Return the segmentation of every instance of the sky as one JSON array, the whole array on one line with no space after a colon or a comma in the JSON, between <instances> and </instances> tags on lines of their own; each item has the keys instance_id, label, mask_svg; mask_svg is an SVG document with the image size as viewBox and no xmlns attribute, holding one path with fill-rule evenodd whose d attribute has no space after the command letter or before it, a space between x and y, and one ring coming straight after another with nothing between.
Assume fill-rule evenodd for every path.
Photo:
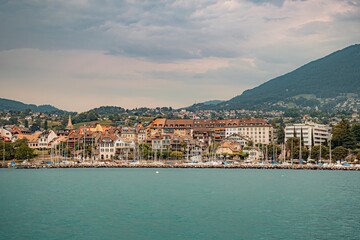
<instances>
[{"instance_id":1,"label":"sky","mask_svg":"<svg viewBox=\"0 0 360 240\"><path fill-rule=\"evenodd\" d=\"M50 104L65 110L82 112L98 106L120 106L126 108L168 106L178 108L205 101L217 99L226 100L239 95L244 91L297 68L304 64L346 47L360 42L360 0L141 0L1 0L0 8L0 97L36 104Z\"/></svg>"}]
</instances>

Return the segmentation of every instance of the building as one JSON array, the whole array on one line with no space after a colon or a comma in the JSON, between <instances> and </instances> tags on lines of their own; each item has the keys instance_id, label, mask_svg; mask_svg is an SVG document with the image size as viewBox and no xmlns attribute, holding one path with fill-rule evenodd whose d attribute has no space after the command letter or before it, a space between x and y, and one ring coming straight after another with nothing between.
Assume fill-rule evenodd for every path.
<instances>
[{"instance_id":1,"label":"building","mask_svg":"<svg viewBox=\"0 0 360 240\"><path fill-rule=\"evenodd\" d=\"M254 118L247 118L243 119L230 119L226 121L225 136L228 137L234 134L238 134L249 140L253 141L254 144L269 144L274 141L273 136L274 138L274 130L271 124L269 124L266 120L262 119Z\"/></svg>"},{"instance_id":2,"label":"building","mask_svg":"<svg viewBox=\"0 0 360 240\"><path fill-rule=\"evenodd\" d=\"M285 142L289 139L294 137L301 138L302 141L304 145L310 147L326 143L328 141L331 139L331 127L327 125L318 124L310 122L306 122L304 123L294 124L286 126L285 129Z\"/></svg>"},{"instance_id":3,"label":"building","mask_svg":"<svg viewBox=\"0 0 360 240\"><path fill-rule=\"evenodd\" d=\"M194 120L190 119L173 119L159 118L154 120L150 123L146 129L148 139L151 139L152 136L157 135L161 135L165 134L168 135L172 135L182 137L187 137L192 136Z\"/></svg>"},{"instance_id":4,"label":"building","mask_svg":"<svg viewBox=\"0 0 360 240\"><path fill-rule=\"evenodd\" d=\"M226 138L234 134L239 134L252 141L256 144L260 143L263 144L268 144L274 141L274 130L271 124L269 124L266 120L254 118L217 120L191 119L180 119L176 120L163 118L158 118L151 122L147 128L147 137L151 139L151 136L158 134L169 134L181 137L191 137L199 141L209 144L213 141L220 142Z\"/></svg>"},{"instance_id":5,"label":"building","mask_svg":"<svg viewBox=\"0 0 360 240\"><path fill-rule=\"evenodd\" d=\"M67 125L65 129L68 130L73 130L74 128L73 123L72 125L71 115L69 115L68 121Z\"/></svg>"},{"instance_id":6,"label":"building","mask_svg":"<svg viewBox=\"0 0 360 240\"><path fill-rule=\"evenodd\" d=\"M26 135L33 133L27 128L14 125L11 129L11 131L13 135L18 134L28 134Z\"/></svg>"},{"instance_id":7,"label":"building","mask_svg":"<svg viewBox=\"0 0 360 240\"><path fill-rule=\"evenodd\" d=\"M229 136L225 139L238 142L242 147L248 146L250 141L252 140L245 138L247 137L242 136L239 134L233 134Z\"/></svg>"},{"instance_id":8,"label":"building","mask_svg":"<svg viewBox=\"0 0 360 240\"><path fill-rule=\"evenodd\" d=\"M162 134L169 134L181 137L187 137L192 136L193 129L193 125L194 121L191 119L166 119L163 130Z\"/></svg>"},{"instance_id":9,"label":"building","mask_svg":"<svg viewBox=\"0 0 360 240\"><path fill-rule=\"evenodd\" d=\"M119 138L119 136L115 141L114 143L115 147L115 158L121 160L126 160L130 159L133 154L134 156L136 146L135 142L131 140L123 138Z\"/></svg>"},{"instance_id":10,"label":"building","mask_svg":"<svg viewBox=\"0 0 360 240\"><path fill-rule=\"evenodd\" d=\"M241 144L235 141L224 140L226 141L222 141L221 144L217 150L216 149L216 154L225 156L228 155L236 154L240 154L242 149Z\"/></svg>"},{"instance_id":11,"label":"building","mask_svg":"<svg viewBox=\"0 0 360 240\"><path fill-rule=\"evenodd\" d=\"M169 150L171 145L171 139L170 135L156 135L152 137L151 142L151 147L153 151L162 151Z\"/></svg>"},{"instance_id":12,"label":"building","mask_svg":"<svg viewBox=\"0 0 360 240\"><path fill-rule=\"evenodd\" d=\"M101 136L99 140L99 158L102 160L111 160L115 158L116 151L115 144L117 138L115 135L111 134L106 134L108 135Z\"/></svg>"},{"instance_id":13,"label":"building","mask_svg":"<svg viewBox=\"0 0 360 240\"><path fill-rule=\"evenodd\" d=\"M162 130L164 127L166 120L165 118L158 118L154 120L146 127L146 137L147 139L151 139L153 136L158 135L162 135Z\"/></svg>"},{"instance_id":14,"label":"building","mask_svg":"<svg viewBox=\"0 0 360 240\"><path fill-rule=\"evenodd\" d=\"M123 127L121 131L121 138L127 139L131 141L136 141L137 139L136 129L131 127Z\"/></svg>"},{"instance_id":15,"label":"building","mask_svg":"<svg viewBox=\"0 0 360 240\"><path fill-rule=\"evenodd\" d=\"M247 160L246 158L246 162L256 162L264 159L264 154L259 148L255 147L252 148L248 150L243 150L245 151L243 152L248 154Z\"/></svg>"},{"instance_id":16,"label":"building","mask_svg":"<svg viewBox=\"0 0 360 240\"><path fill-rule=\"evenodd\" d=\"M52 145L53 140L57 138L58 137L56 133L54 131L50 130L51 131L37 132L36 132L28 137L29 136L24 136L24 138L28 139L28 145L30 148L37 149L50 149Z\"/></svg>"},{"instance_id":17,"label":"building","mask_svg":"<svg viewBox=\"0 0 360 240\"><path fill-rule=\"evenodd\" d=\"M0 137L6 141L11 141L12 137L12 133L10 131L3 128L1 128L0 131Z\"/></svg>"},{"instance_id":18,"label":"building","mask_svg":"<svg viewBox=\"0 0 360 240\"><path fill-rule=\"evenodd\" d=\"M141 144L146 142L146 128L140 123L139 123L135 126L136 134L136 139L137 137L136 142L139 144Z\"/></svg>"}]
</instances>

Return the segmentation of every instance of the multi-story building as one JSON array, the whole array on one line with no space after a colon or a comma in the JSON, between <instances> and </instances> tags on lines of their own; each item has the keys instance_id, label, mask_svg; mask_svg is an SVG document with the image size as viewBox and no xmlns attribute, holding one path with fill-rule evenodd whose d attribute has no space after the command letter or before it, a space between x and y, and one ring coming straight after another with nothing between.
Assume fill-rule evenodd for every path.
<instances>
[{"instance_id":1,"label":"multi-story building","mask_svg":"<svg viewBox=\"0 0 360 240\"><path fill-rule=\"evenodd\" d=\"M100 159L103 160L107 160L114 159L116 151L115 150L115 146L116 136L112 134L108 134L103 136L102 136L99 141L99 149Z\"/></svg>"},{"instance_id":2,"label":"multi-story building","mask_svg":"<svg viewBox=\"0 0 360 240\"><path fill-rule=\"evenodd\" d=\"M253 118L245 119L210 120L192 119L171 120L169 119L161 118L153 121L147 128L147 138L159 134L170 134L181 137L192 137L199 141L209 144L212 141L220 142L226 138L234 134L239 134L248 139L252 140L255 144L259 143L266 144L273 142L273 128L266 120Z\"/></svg>"},{"instance_id":3,"label":"multi-story building","mask_svg":"<svg viewBox=\"0 0 360 240\"><path fill-rule=\"evenodd\" d=\"M151 147L153 151L159 151L168 150L170 147L171 141L171 137L169 135L165 135L159 136L161 135L155 135L157 136L153 136L153 138L151 140Z\"/></svg>"},{"instance_id":4,"label":"multi-story building","mask_svg":"<svg viewBox=\"0 0 360 240\"><path fill-rule=\"evenodd\" d=\"M192 136L194 120L190 119L166 119L163 130L162 134L169 134L182 137L191 136Z\"/></svg>"},{"instance_id":5,"label":"multi-story building","mask_svg":"<svg viewBox=\"0 0 360 240\"><path fill-rule=\"evenodd\" d=\"M51 131L45 131L41 133L37 141L38 143L38 148L42 149L46 149L51 148L51 143L56 137L57 139L57 135L54 131L50 130Z\"/></svg>"},{"instance_id":6,"label":"multi-story building","mask_svg":"<svg viewBox=\"0 0 360 240\"><path fill-rule=\"evenodd\" d=\"M135 150L136 146L135 142L131 140L123 138L117 138L115 141L115 150L116 158L122 160L128 160L131 154L133 154Z\"/></svg>"},{"instance_id":7,"label":"multi-story building","mask_svg":"<svg viewBox=\"0 0 360 240\"><path fill-rule=\"evenodd\" d=\"M140 124L137 124L135 128L136 130L136 136L137 134L136 139L137 137L136 142L139 144L145 143L146 141L146 128L144 128L142 124L138 123Z\"/></svg>"},{"instance_id":8,"label":"multi-story building","mask_svg":"<svg viewBox=\"0 0 360 240\"><path fill-rule=\"evenodd\" d=\"M146 131L146 137L147 139L151 139L153 136L158 135L162 135L163 131L162 131L164 127L166 120L165 118L159 118L154 120L147 126Z\"/></svg>"},{"instance_id":9,"label":"multi-story building","mask_svg":"<svg viewBox=\"0 0 360 240\"><path fill-rule=\"evenodd\" d=\"M228 137L234 134L238 134L250 140L255 144L269 144L274 141L273 136L274 138L274 130L271 124L269 124L266 120L262 119L252 118L248 118L246 119L232 119L226 120L225 136Z\"/></svg>"},{"instance_id":10,"label":"multi-story building","mask_svg":"<svg viewBox=\"0 0 360 240\"><path fill-rule=\"evenodd\" d=\"M147 138L151 140L152 136L165 134L168 135L173 135L181 137L187 137L192 136L194 120L190 119L174 119L158 118L151 122L147 128Z\"/></svg>"},{"instance_id":11,"label":"multi-story building","mask_svg":"<svg viewBox=\"0 0 360 240\"><path fill-rule=\"evenodd\" d=\"M131 127L123 127L121 131L121 138L127 139L132 141L136 141L137 140L137 136L136 129Z\"/></svg>"},{"instance_id":12,"label":"multi-story building","mask_svg":"<svg viewBox=\"0 0 360 240\"><path fill-rule=\"evenodd\" d=\"M290 125L286 126L285 131L285 142L289 139L294 137L301 138L304 145L309 147L317 145L323 144L331 139L331 127L327 125L318 124L310 122L304 122L306 123L302 123Z\"/></svg>"}]
</instances>

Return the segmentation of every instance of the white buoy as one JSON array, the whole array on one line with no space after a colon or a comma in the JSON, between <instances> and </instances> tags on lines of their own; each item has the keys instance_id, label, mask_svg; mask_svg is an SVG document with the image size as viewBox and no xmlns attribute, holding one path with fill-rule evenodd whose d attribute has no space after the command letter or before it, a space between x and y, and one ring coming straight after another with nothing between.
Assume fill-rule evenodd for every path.
<instances>
[{"instance_id":1,"label":"white buoy","mask_svg":"<svg viewBox=\"0 0 360 240\"><path fill-rule=\"evenodd\" d=\"M159 174L159 171L156 171L156 174Z\"/></svg>"}]
</instances>

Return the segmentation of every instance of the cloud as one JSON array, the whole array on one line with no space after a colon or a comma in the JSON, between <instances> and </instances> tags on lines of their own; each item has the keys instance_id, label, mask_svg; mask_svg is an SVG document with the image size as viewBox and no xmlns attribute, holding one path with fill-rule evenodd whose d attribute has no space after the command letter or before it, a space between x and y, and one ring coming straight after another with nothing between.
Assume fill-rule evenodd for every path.
<instances>
[{"instance_id":1,"label":"cloud","mask_svg":"<svg viewBox=\"0 0 360 240\"><path fill-rule=\"evenodd\" d=\"M273 77L282 74L310 61L355 43L360 40L360 3L354 0L311 0L305 1L283 0L155 0L151 1L113 0L74 0L68 1L46 0L13 0L0 2L0 83L13 87L26 85L28 92L35 92L33 99L41 103L46 103L49 98L56 105L61 105L71 110L113 103L127 107L144 105L149 106L162 105L183 106L195 101L230 98ZM25 91L7 93L8 97L31 100ZM60 92L50 88L55 86L67 93L67 97L61 97ZM67 99L78 99L80 106L73 106L73 101Z\"/></svg>"},{"instance_id":2,"label":"cloud","mask_svg":"<svg viewBox=\"0 0 360 240\"><path fill-rule=\"evenodd\" d=\"M234 0L222 1L171 1L142 1L135 3L131 1L57 1L53 0L45 1L11 1L3 3L0 12L0 27L6 33L0 42L0 49L25 48L54 49L80 49L105 51L111 54L145 57L156 60L162 60L187 59L207 57L220 57L233 58L264 45L276 44L280 40L287 41L292 39L288 35L293 29L308 24L315 24L319 22L326 22L339 25L327 36L335 35L336 29L341 27L341 14L346 15L352 14L359 16L359 5L352 1L325 0L311 1L262 1L258 0L248 1L238 1ZM354 19L353 28L358 27L358 19ZM318 44L319 39L312 44Z\"/></svg>"}]
</instances>

